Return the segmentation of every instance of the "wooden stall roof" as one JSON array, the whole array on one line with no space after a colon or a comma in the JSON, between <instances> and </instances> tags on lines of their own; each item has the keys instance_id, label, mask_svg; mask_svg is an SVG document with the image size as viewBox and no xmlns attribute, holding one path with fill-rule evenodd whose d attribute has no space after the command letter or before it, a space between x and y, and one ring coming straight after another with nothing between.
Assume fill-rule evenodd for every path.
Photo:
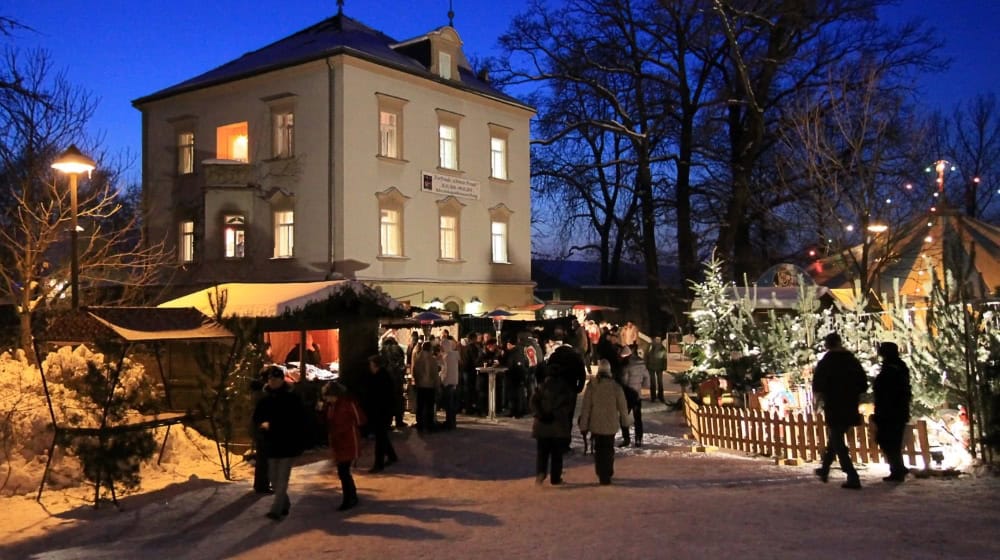
<instances>
[{"instance_id":1,"label":"wooden stall roof","mask_svg":"<svg viewBox=\"0 0 1000 560\"><path fill-rule=\"evenodd\" d=\"M94 306L82 308L76 312L58 316L37 338L43 342L68 344L101 341L124 342L139 342L205 340L232 340L235 336L227 329L195 308L117 307L105 307Z\"/></svg>"}]
</instances>

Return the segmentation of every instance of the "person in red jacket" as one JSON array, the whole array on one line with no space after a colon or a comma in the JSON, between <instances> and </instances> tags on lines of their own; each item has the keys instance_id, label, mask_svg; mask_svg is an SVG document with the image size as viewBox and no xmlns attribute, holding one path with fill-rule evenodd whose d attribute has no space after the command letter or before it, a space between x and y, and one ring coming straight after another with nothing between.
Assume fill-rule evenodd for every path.
<instances>
[{"instance_id":1,"label":"person in red jacket","mask_svg":"<svg viewBox=\"0 0 1000 560\"><path fill-rule=\"evenodd\" d=\"M328 429L329 445L333 460L337 466L337 472L342 485L343 499L337 511L346 511L359 504L356 486L351 471L352 463L359 457L360 445L360 427L366 423L366 418L354 398L349 395L347 389L343 384L333 381L324 386L322 394L325 404L324 413Z\"/></svg>"}]
</instances>

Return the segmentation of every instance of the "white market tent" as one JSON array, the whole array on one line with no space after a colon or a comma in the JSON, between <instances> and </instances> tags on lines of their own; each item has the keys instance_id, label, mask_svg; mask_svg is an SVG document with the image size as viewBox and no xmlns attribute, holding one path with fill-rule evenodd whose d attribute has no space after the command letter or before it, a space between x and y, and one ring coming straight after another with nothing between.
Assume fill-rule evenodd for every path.
<instances>
[{"instance_id":1,"label":"white market tent","mask_svg":"<svg viewBox=\"0 0 1000 560\"><path fill-rule=\"evenodd\" d=\"M224 317L240 316L245 317L277 317L287 312L305 307L307 303L322 301L329 297L337 285L342 284L344 280L325 281L277 283L226 283L196 291L192 293L160 304L159 308L186 308L193 307L210 316L216 316L213 304L219 297L224 297Z\"/></svg>"}]
</instances>

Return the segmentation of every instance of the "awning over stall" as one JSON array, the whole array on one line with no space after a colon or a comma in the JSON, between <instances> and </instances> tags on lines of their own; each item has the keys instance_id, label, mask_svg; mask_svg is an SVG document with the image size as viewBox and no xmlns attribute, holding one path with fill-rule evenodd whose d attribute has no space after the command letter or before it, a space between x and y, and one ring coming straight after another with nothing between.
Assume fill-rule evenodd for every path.
<instances>
[{"instance_id":1,"label":"awning over stall","mask_svg":"<svg viewBox=\"0 0 1000 560\"><path fill-rule=\"evenodd\" d=\"M277 317L286 312L305 307L307 303L322 301L330 296L335 286L345 281L342 280L328 281L276 283L225 283L211 287L162 303L157 307L164 308L193 307L210 316L215 316L214 307L220 298L224 301L223 317L239 316L244 317Z\"/></svg>"},{"instance_id":2,"label":"awning over stall","mask_svg":"<svg viewBox=\"0 0 1000 560\"><path fill-rule=\"evenodd\" d=\"M52 343L72 344L98 341L137 342L226 339L233 339L234 335L224 327L193 307L168 309L151 307L101 307L93 306L81 308L78 312L59 316L38 336L41 340Z\"/></svg>"}]
</instances>

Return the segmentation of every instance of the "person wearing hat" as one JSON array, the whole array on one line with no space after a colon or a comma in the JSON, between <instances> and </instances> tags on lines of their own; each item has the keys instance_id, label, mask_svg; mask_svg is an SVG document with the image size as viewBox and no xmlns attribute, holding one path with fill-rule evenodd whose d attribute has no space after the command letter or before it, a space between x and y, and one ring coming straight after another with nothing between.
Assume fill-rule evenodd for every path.
<instances>
[{"instance_id":1,"label":"person wearing hat","mask_svg":"<svg viewBox=\"0 0 1000 560\"><path fill-rule=\"evenodd\" d=\"M888 482L904 482L908 470L904 464L902 452L903 431L910 418L911 390L909 369L900 357L898 346L891 342L882 342L878 347L878 354L882 360L880 371L873 382L874 408L872 419L877 428L876 439L890 467L890 475L882 479Z\"/></svg>"},{"instance_id":2,"label":"person wearing hat","mask_svg":"<svg viewBox=\"0 0 1000 560\"><path fill-rule=\"evenodd\" d=\"M352 464L360 455L360 427L366 423L366 419L355 399L349 395L346 386L333 380L323 387L322 396L325 403L324 414L327 424L329 446L342 487L343 499L337 511L345 511L358 505L357 489L351 471Z\"/></svg>"},{"instance_id":3,"label":"person wearing hat","mask_svg":"<svg viewBox=\"0 0 1000 560\"><path fill-rule=\"evenodd\" d=\"M259 401L252 415L254 424L260 435L260 443L268 462L268 472L275 499L266 517L278 521L289 514L290 502L287 492L293 460L303 452L306 426L306 412L300 399L285 382L285 372L281 367L271 365L266 370L267 384L264 397Z\"/></svg>"},{"instance_id":4,"label":"person wearing hat","mask_svg":"<svg viewBox=\"0 0 1000 560\"><path fill-rule=\"evenodd\" d=\"M812 387L814 394L822 403L827 430L827 446L823 453L821 467L816 469L815 473L823 483L827 482L829 472L834 456L838 459L841 469L847 476L847 481L841 487L848 489L861 489L859 476L852 463L845 439L847 431L853 427L861 424L862 419L858 409L861 394L867 390L868 384L865 372L857 358L849 351L843 347L840 335L836 333L830 333L823 339L827 351L815 368Z\"/></svg>"},{"instance_id":5,"label":"person wearing hat","mask_svg":"<svg viewBox=\"0 0 1000 560\"><path fill-rule=\"evenodd\" d=\"M578 424L582 434L590 433L593 447L595 470L601 485L611 484L614 468L614 437L620 426L629 426L631 422L624 393L621 387L612 377L610 365L607 360L601 359L598 364L597 377L588 382L585 389Z\"/></svg>"}]
</instances>

